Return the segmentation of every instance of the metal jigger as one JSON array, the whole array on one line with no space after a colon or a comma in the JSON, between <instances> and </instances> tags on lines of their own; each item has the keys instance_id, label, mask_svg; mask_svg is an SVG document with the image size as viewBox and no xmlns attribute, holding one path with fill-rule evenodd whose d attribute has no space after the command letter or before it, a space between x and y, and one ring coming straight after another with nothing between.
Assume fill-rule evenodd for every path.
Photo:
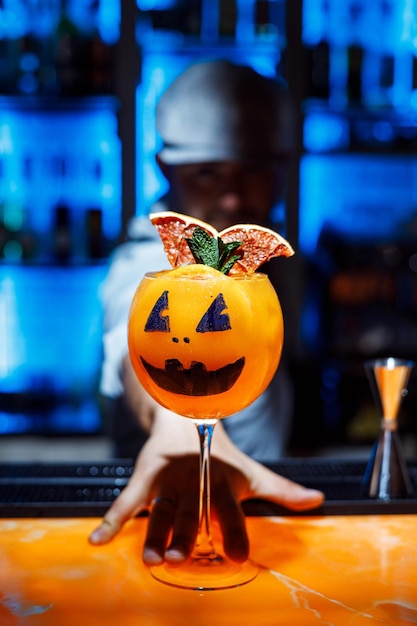
<instances>
[{"instance_id":1,"label":"metal jigger","mask_svg":"<svg viewBox=\"0 0 417 626\"><path fill-rule=\"evenodd\" d=\"M412 361L389 357L365 362L365 367L371 387L381 418L380 433L372 452L362 483L365 493L368 497L384 500L409 497L413 491L398 433L398 423L397 418L402 399L407 393L407 385L411 371L414 365Z\"/></svg>"}]
</instances>

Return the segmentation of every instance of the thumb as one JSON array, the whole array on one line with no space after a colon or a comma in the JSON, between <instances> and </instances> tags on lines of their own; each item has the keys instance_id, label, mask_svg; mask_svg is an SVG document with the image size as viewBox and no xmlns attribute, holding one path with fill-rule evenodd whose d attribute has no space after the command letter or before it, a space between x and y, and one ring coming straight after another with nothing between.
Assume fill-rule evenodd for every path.
<instances>
[{"instance_id":1,"label":"thumb","mask_svg":"<svg viewBox=\"0 0 417 626\"><path fill-rule=\"evenodd\" d=\"M288 483L284 487L280 486L281 492L278 491L275 497L277 502L291 510L298 511L313 509L319 507L323 502L325 498L324 493L318 490L305 487L283 478Z\"/></svg>"},{"instance_id":2,"label":"thumb","mask_svg":"<svg viewBox=\"0 0 417 626\"><path fill-rule=\"evenodd\" d=\"M271 501L284 506L290 510L299 511L313 509L319 506L323 503L325 496L321 491L305 487L286 478L277 474L261 465L256 473L255 481L252 484L253 496Z\"/></svg>"},{"instance_id":3,"label":"thumb","mask_svg":"<svg viewBox=\"0 0 417 626\"><path fill-rule=\"evenodd\" d=\"M118 498L113 503L105 515L100 524L89 536L89 542L94 545L100 545L105 544L112 540L118 533L126 522L147 506L145 499L138 493L133 484L129 483Z\"/></svg>"}]
</instances>

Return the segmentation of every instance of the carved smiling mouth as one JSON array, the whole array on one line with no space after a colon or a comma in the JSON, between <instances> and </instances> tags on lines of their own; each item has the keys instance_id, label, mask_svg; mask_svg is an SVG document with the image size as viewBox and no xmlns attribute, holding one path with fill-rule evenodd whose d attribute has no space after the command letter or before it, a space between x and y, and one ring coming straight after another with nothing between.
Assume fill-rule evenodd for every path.
<instances>
[{"instance_id":1,"label":"carved smiling mouth","mask_svg":"<svg viewBox=\"0 0 417 626\"><path fill-rule=\"evenodd\" d=\"M165 368L158 368L150 364L142 357L140 357L144 367L154 382L161 388L175 394L191 396L203 396L220 394L230 389L235 384L243 369L245 362L245 357L241 357L236 361L226 365L216 370L207 370L206 366L202 363L197 361L192 362L190 368L186 369L178 359L169 359L165 361Z\"/></svg>"}]
</instances>

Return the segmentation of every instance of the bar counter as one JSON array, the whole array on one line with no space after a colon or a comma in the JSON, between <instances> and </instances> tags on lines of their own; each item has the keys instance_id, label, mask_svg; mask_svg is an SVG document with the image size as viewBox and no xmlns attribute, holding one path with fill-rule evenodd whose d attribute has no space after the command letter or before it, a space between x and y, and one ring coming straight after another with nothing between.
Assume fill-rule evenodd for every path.
<instances>
[{"instance_id":1,"label":"bar counter","mask_svg":"<svg viewBox=\"0 0 417 626\"><path fill-rule=\"evenodd\" d=\"M173 588L155 581L141 560L141 551L147 519L142 517L129 521L112 543L99 547L89 545L87 538L99 518L84 517L50 518L6 518L0 520L0 626L239 626L253 624L257 626L303 626L318 625L335 626L408 625L417 623L417 514L395 515L276 516L248 517L247 522L251 540L251 558L260 565L260 572L255 580L241 587L229 590L200 592Z\"/></svg>"}]
</instances>

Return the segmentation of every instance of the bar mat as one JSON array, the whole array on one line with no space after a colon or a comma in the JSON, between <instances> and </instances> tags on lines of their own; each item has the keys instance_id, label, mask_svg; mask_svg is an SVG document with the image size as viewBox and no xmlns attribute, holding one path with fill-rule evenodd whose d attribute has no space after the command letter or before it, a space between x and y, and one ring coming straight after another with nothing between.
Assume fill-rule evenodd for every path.
<instances>
[{"instance_id":1,"label":"bar mat","mask_svg":"<svg viewBox=\"0 0 417 626\"><path fill-rule=\"evenodd\" d=\"M90 463L24 463L0 464L0 517L79 517L102 516L126 485L133 471L133 461L129 459L115 459L110 462ZM408 463L415 496L405 499L386 501L374 500L364 497L361 492L361 482L366 466L366 462L326 459L285 459L280 463L268 466L274 471L290 479L309 487L321 489L327 498L320 508L303 512L295 512L263 500L251 500L243 503L246 515L304 515L405 514L417 513L417 465Z\"/></svg>"}]
</instances>

